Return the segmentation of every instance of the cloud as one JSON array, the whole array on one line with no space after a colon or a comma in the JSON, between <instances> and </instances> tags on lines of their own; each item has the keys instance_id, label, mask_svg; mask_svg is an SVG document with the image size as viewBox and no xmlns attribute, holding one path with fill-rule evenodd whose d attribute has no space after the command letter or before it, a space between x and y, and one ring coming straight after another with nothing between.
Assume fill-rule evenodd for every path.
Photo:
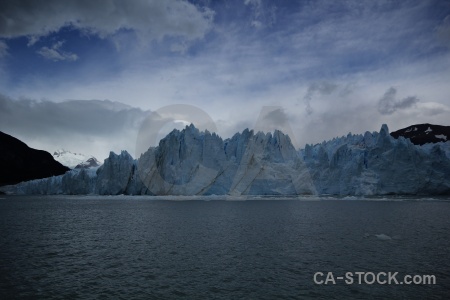
<instances>
[{"instance_id":1,"label":"cloud","mask_svg":"<svg viewBox=\"0 0 450 300\"><path fill-rule=\"evenodd\" d=\"M95 156L99 159L106 157L110 150L119 151L123 149L133 153L137 134L140 123L149 113L118 102L94 100L72 100L59 103L26 99L15 100L0 94L0 130L19 138L31 146L51 152L62 147L72 151L84 152Z\"/></svg>"},{"instance_id":2,"label":"cloud","mask_svg":"<svg viewBox=\"0 0 450 300\"><path fill-rule=\"evenodd\" d=\"M305 105L305 110L308 115L312 114L313 110L311 106L311 101L315 93L316 94L324 95L328 95L330 94L336 90L338 86L335 84L327 82L320 82L318 83L316 82L309 85L306 93L304 97Z\"/></svg>"},{"instance_id":3,"label":"cloud","mask_svg":"<svg viewBox=\"0 0 450 300\"><path fill-rule=\"evenodd\" d=\"M28 47L32 46L37 43L40 39L40 37L38 36L30 36L28 37L28 41L27 45Z\"/></svg>"},{"instance_id":4,"label":"cloud","mask_svg":"<svg viewBox=\"0 0 450 300\"><path fill-rule=\"evenodd\" d=\"M259 113L259 116L253 128L257 131L270 132L276 130L276 129L281 130L288 125L289 121L288 122L288 117L283 108L279 106L264 106Z\"/></svg>"},{"instance_id":5,"label":"cloud","mask_svg":"<svg viewBox=\"0 0 450 300\"><path fill-rule=\"evenodd\" d=\"M281 106L263 106L260 111L259 116L254 126L254 131L272 132L275 130L279 130L284 133L289 135L294 146L298 149L299 145L297 142L290 123L289 117Z\"/></svg>"},{"instance_id":6,"label":"cloud","mask_svg":"<svg viewBox=\"0 0 450 300\"><path fill-rule=\"evenodd\" d=\"M7 44L3 41L0 40L0 58L5 57L8 53L8 48Z\"/></svg>"},{"instance_id":7,"label":"cloud","mask_svg":"<svg viewBox=\"0 0 450 300\"><path fill-rule=\"evenodd\" d=\"M276 6L272 5L269 5L261 0L244 0L244 5L251 8L252 12L252 17L250 23L251 26L257 29L259 29L265 26L269 26L273 25L276 21Z\"/></svg>"},{"instance_id":8,"label":"cloud","mask_svg":"<svg viewBox=\"0 0 450 300\"><path fill-rule=\"evenodd\" d=\"M433 1L403 1L394 5L389 2L333 1L277 1L276 22L272 27L267 26L267 12L271 1L231 1L204 1L212 10L206 10L190 4L185 4L194 10L193 17L189 22L181 18L181 23L176 26L176 15L186 13L175 10L172 17L163 9L153 19L146 6L159 7L162 2L172 7L184 2L102 1L79 2L89 6L103 5L103 11L99 12L99 8L85 9L73 1L63 2L53 17L47 11L35 8L29 10L24 8L20 11L33 13L36 17L28 31L22 30L14 35L36 36L57 30L66 24L87 33L114 39L124 38L126 47L114 54L115 61L109 60L110 56L102 55L104 48L96 48L97 38L81 39L86 46L66 50L74 51L81 57L76 64L61 64L71 68L58 70L51 80L36 67L30 73L22 72L7 82L0 73L1 91L15 98L23 95L36 99L46 98L58 101L62 99L108 99L122 101L134 106L155 110L164 105L179 103L196 105L209 113L217 122L220 133L224 138L255 124L262 106L277 105L284 107L297 137L302 143L319 141L352 131L378 130L383 122L395 128L405 127L420 122L432 122L436 119L425 113L436 114L445 123L448 116L439 106L435 105L421 111L424 99L449 106L449 53L437 38L436 26L442 25L442 13ZM404 94L387 101L386 112L395 109L396 113L386 114L376 113L383 91L393 85ZM126 42L135 42L135 32L148 40L163 38L165 43L153 43L150 51ZM416 94L421 100L415 109L405 109L416 100L403 97ZM45 2L36 0L48 10L60 2L50 0ZM275 113L267 118L274 124L280 125L281 115ZM148 20L131 11L130 7L139 7L143 14L149 15ZM61 49L72 45L71 31ZM52 34L51 38L44 38L35 43L41 48L41 43L59 37ZM109 3L122 5L124 9L110 8ZM192 33L182 26L192 22ZM111 151L118 139L111 138ZM210 30L207 38L195 40ZM0 24L0 35L5 36L4 27ZM7 1L0 1L0 7L5 7ZM61 22L51 25L61 15ZM216 12L213 25L212 9ZM84 54L83 49L94 52ZM135 15L137 20L128 20Z\"/></svg>"},{"instance_id":9,"label":"cloud","mask_svg":"<svg viewBox=\"0 0 450 300\"><path fill-rule=\"evenodd\" d=\"M255 6L260 7L262 3L262 0L244 0L244 4L247 5L251 5Z\"/></svg>"},{"instance_id":10,"label":"cloud","mask_svg":"<svg viewBox=\"0 0 450 300\"><path fill-rule=\"evenodd\" d=\"M199 8L187 1L171 0L164 1L152 0L129 1L111 0L92 1L88 0L69 0L65 1L53 0L18 0L16 1L0 1L0 37L11 38L26 36L30 37L30 44L36 43L38 37L59 31L62 27L69 26L82 30L89 34L94 34L104 38L113 35L123 29L132 30L145 39L160 39L166 36L178 36L189 40L202 38L211 26L214 14L211 10L204 8Z\"/></svg>"},{"instance_id":11,"label":"cloud","mask_svg":"<svg viewBox=\"0 0 450 300\"><path fill-rule=\"evenodd\" d=\"M431 102L422 102L417 105L422 115L428 116L447 115L450 113L450 107L446 105L441 103ZM442 123L445 125L449 125L447 120L446 123Z\"/></svg>"},{"instance_id":12,"label":"cloud","mask_svg":"<svg viewBox=\"0 0 450 300\"><path fill-rule=\"evenodd\" d=\"M408 0L399 2L395 5L388 1L334 1L318 0L316 1L304 1L298 5L302 8L294 11L295 17L284 19L292 22L290 43L298 55L298 60L310 60L316 64L308 76L320 78L336 76L385 68L389 65L410 63L425 57L432 57L438 52L442 53L442 45L438 40L434 31L440 20L437 16L441 15L445 5L440 1L425 1Z\"/></svg>"},{"instance_id":13,"label":"cloud","mask_svg":"<svg viewBox=\"0 0 450 300\"><path fill-rule=\"evenodd\" d=\"M68 52L66 52L60 49L61 47L64 43L64 41L59 41L55 43L49 48L45 46L36 52L45 58L54 61L75 61L79 58L76 54Z\"/></svg>"},{"instance_id":14,"label":"cloud","mask_svg":"<svg viewBox=\"0 0 450 300\"><path fill-rule=\"evenodd\" d=\"M261 14L262 4L262 0L244 0L244 5L249 6L251 7L253 11L254 17L258 18Z\"/></svg>"},{"instance_id":15,"label":"cloud","mask_svg":"<svg viewBox=\"0 0 450 300\"><path fill-rule=\"evenodd\" d=\"M398 110L403 110L414 106L420 101L417 97L413 96L409 96L399 101L395 100L397 91L394 87L390 87L385 93L378 103L378 111L384 115L388 115L392 114Z\"/></svg>"},{"instance_id":16,"label":"cloud","mask_svg":"<svg viewBox=\"0 0 450 300\"><path fill-rule=\"evenodd\" d=\"M450 15L447 15L440 25L437 28L437 32L438 36L443 43L450 47Z\"/></svg>"}]
</instances>

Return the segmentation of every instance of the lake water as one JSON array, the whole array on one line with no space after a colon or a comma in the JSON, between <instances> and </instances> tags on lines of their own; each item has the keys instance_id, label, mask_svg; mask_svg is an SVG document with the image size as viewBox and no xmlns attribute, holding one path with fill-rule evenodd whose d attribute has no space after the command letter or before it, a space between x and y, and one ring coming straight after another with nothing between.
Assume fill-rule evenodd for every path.
<instances>
[{"instance_id":1,"label":"lake water","mask_svg":"<svg viewBox=\"0 0 450 300\"><path fill-rule=\"evenodd\" d=\"M362 299L375 298L436 299L447 298L450 294L450 202L444 200L408 201L365 201L352 200L330 201L269 200L253 201L180 201L154 200L150 197L71 197L67 196L37 197L0 196L0 299L72 299L76 298L85 299L275 299ZM344 276L346 272L399 272L397 278L401 281L404 275L435 275L436 285L419 285L357 284L347 284L341 280L336 280L336 284L314 284L315 272L333 272L334 276Z\"/></svg>"}]
</instances>

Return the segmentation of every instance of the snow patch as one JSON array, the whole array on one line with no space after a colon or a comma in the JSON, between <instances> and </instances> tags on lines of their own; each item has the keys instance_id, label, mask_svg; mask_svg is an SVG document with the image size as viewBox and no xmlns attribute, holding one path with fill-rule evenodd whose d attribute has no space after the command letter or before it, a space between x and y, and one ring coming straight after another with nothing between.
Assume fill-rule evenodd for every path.
<instances>
[{"instance_id":1,"label":"snow patch","mask_svg":"<svg viewBox=\"0 0 450 300\"><path fill-rule=\"evenodd\" d=\"M441 135L435 135L436 138L445 140L446 142L447 140L447 136L443 134L439 134Z\"/></svg>"},{"instance_id":2,"label":"snow patch","mask_svg":"<svg viewBox=\"0 0 450 300\"><path fill-rule=\"evenodd\" d=\"M63 165L73 169L79 165L81 166L85 165L89 165L90 161L88 161L93 159L93 160L99 164L100 164L96 158L92 156L85 155L80 153L74 153L64 149L59 149L53 153L53 156L55 160L59 162Z\"/></svg>"}]
</instances>

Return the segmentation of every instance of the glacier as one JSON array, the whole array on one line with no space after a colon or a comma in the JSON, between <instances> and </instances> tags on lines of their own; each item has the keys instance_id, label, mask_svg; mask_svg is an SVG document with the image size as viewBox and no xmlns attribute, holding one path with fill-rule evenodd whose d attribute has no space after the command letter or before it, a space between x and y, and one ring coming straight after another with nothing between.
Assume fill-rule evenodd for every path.
<instances>
[{"instance_id":1,"label":"glacier","mask_svg":"<svg viewBox=\"0 0 450 300\"><path fill-rule=\"evenodd\" d=\"M431 195L450 194L450 143L444 143L440 142L435 144L415 145L408 139L401 137L397 139L391 137L387 126L383 125L380 132L367 132L363 135L349 135L316 145L307 145L300 153L309 169L312 179L319 194L350 195Z\"/></svg>"},{"instance_id":2,"label":"glacier","mask_svg":"<svg viewBox=\"0 0 450 300\"><path fill-rule=\"evenodd\" d=\"M440 142L435 144L415 145L403 137L396 139L390 136L387 125L383 125L380 131L358 135L351 134L315 145L307 145L301 150L296 150L288 136L277 130L272 133L255 132L247 129L225 140L214 133L200 131L192 124L181 131L174 130L161 140L157 147L151 147L136 160L125 150L119 154L111 153L102 166L90 169L72 170L63 175L25 182L3 188L7 193L20 194L119 195L180 195L184 196L205 195L227 195L235 197L247 195L382 195L425 195L450 194L450 142Z\"/></svg>"}]
</instances>

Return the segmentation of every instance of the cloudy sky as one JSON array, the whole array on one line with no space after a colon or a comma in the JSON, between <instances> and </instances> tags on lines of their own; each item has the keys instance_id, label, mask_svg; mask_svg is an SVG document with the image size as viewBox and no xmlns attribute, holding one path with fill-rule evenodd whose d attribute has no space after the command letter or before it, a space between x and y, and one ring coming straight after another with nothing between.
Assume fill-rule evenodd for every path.
<instances>
[{"instance_id":1,"label":"cloudy sky","mask_svg":"<svg viewBox=\"0 0 450 300\"><path fill-rule=\"evenodd\" d=\"M105 158L110 150L117 151L125 149L133 154L142 121L156 111L175 109L189 105L206 113L213 122L212 129L225 138L247 127L268 130L278 127L290 133L298 147L347 134L378 130L386 122L392 131L416 123L450 124L450 2L446 0L388 1L331 0L301 1L238 0L220 1L142 0L130 1L108 0L5 0L0 2L0 130L20 138L30 146L51 151L61 148ZM196 121L195 113L188 118L178 117L179 121ZM167 125L157 129L163 134L174 126Z\"/></svg>"}]
</instances>

